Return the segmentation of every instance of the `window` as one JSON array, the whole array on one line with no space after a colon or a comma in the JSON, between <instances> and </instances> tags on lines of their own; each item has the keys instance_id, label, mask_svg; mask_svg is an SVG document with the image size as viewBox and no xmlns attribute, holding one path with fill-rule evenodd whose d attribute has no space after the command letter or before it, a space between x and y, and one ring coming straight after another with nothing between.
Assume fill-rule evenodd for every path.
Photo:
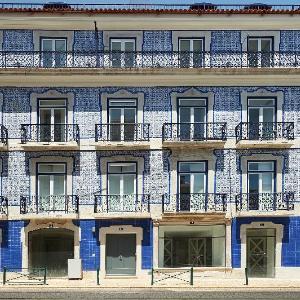
<instances>
[{"instance_id":1,"label":"window","mask_svg":"<svg viewBox=\"0 0 300 300\"><path fill-rule=\"evenodd\" d=\"M39 132L39 141L44 142L62 142L66 141L67 137L67 127L66 123L67 117L66 113L67 111L67 103L66 99L38 99L39 124L38 128Z\"/></svg>"},{"instance_id":2,"label":"window","mask_svg":"<svg viewBox=\"0 0 300 300\"><path fill-rule=\"evenodd\" d=\"M135 63L135 39L115 39L113 37L110 41L111 61L112 67L118 67L116 68L125 67L133 67Z\"/></svg>"},{"instance_id":3,"label":"window","mask_svg":"<svg viewBox=\"0 0 300 300\"><path fill-rule=\"evenodd\" d=\"M178 111L179 124L180 140L201 140L205 139L206 135L206 130L207 108L207 98L183 98L178 100L178 107L179 113Z\"/></svg>"},{"instance_id":4,"label":"window","mask_svg":"<svg viewBox=\"0 0 300 300\"><path fill-rule=\"evenodd\" d=\"M37 163L37 187L38 209L40 211L65 211L65 204L66 199L65 195L66 187L66 164L54 163Z\"/></svg>"},{"instance_id":5,"label":"window","mask_svg":"<svg viewBox=\"0 0 300 300\"><path fill-rule=\"evenodd\" d=\"M67 40L62 38L42 38L41 40L42 62L42 66L45 67L64 67L66 64L66 54Z\"/></svg>"},{"instance_id":6,"label":"window","mask_svg":"<svg viewBox=\"0 0 300 300\"><path fill-rule=\"evenodd\" d=\"M272 64L273 39L272 37L249 37L248 40L248 63L249 67L270 67Z\"/></svg>"},{"instance_id":7,"label":"window","mask_svg":"<svg viewBox=\"0 0 300 300\"><path fill-rule=\"evenodd\" d=\"M177 225L175 226L159 226L159 267L172 267L176 268L183 267L218 267L225 266L225 225L199 226L191 226Z\"/></svg>"},{"instance_id":8,"label":"window","mask_svg":"<svg viewBox=\"0 0 300 300\"><path fill-rule=\"evenodd\" d=\"M275 200L273 193L275 193L275 161L255 161L251 162L248 162L248 190L249 196L248 200L249 204L249 210L255 210L262 209L262 205L263 206L267 204L264 202L269 202Z\"/></svg>"},{"instance_id":9,"label":"window","mask_svg":"<svg viewBox=\"0 0 300 300\"><path fill-rule=\"evenodd\" d=\"M249 135L249 139L255 140L262 139L266 140L267 139L276 139L276 99L272 98L248 98L248 109Z\"/></svg>"},{"instance_id":10,"label":"window","mask_svg":"<svg viewBox=\"0 0 300 300\"><path fill-rule=\"evenodd\" d=\"M134 211L135 204L136 200L136 189L137 167L137 163L108 163L108 204L109 210L114 211Z\"/></svg>"},{"instance_id":11,"label":"window","mask_svg":"<svg viewBox=\"0 0 300 300\"><path fill-rule=\"evenodd\" d=\"M204 58L204 40L200 38L198 39L194 39L180 38L179 40L180 62L180 66L184 68L194 67L201 67L203 66Z\"/></svg>"},{"instance_id":12,"label":"window","mask_svg":"<svg viewBox=\"0 0 300 300\"><path fill-rule=\"evenodd\" d=\"M179 210L181 211L200 210L204 210L205 202L205 198L207 178L207 162L180 162L178 168L178 176L179 198Z\"/></svg>"},{"instance_id":13,"label":"window","mask_svg":"<svg viewBox=\"0 0 300 300\"><path fill-rule=\"evenodd\" d=\"M137 114L137 103L136 99L108 99L108 107L109 117L108 115L109 123L109 132L111 141L133 141L135 138L135 126Z\"/></svg>"}]
</instances>

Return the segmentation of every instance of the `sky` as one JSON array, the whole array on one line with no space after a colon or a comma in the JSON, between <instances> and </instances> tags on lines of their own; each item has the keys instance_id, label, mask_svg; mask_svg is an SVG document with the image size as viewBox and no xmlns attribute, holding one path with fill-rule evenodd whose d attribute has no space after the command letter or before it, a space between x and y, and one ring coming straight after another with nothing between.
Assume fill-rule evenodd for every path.
<instances>
[{"instance_id":1,"label":"sky","mask_svg":"<svg viewBox=\"0 0 300 300\"><path fill-rule=\"evenodd\" d=\"M224 4L240 4L259 3L263 3L277 5L282 5L295 4L300 5L300 0L296 1L292 0L238 0L0 0L0 3L38 3L53 2L78 3L88 3L92 4L101 3L109 3L113 4L120 3L124 4L125 3L151 3L155 4L159 3L164 4L183 4L207 2L211 3Z\"/></svg>"}]
</instances>

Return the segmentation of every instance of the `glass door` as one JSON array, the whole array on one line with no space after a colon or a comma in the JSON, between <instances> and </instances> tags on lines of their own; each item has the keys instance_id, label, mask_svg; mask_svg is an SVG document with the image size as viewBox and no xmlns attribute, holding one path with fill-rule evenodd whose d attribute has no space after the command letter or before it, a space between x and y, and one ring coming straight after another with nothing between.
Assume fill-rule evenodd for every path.
<instances>
[{"instance_id":1,"label":"glass door","mask_svg":"<svg viewBox=\"0 0 300 300\"><path fill-rule=\"evenodd\" d=\"M110 129L109 127L110 139L108 140L115 141L134 141L136 136L136 129L135 131L136 123L136 100L126 99L123 100L121 99L116 100L112 99L109 102L109 117Z\"/></svg>"},{"instance_id":2,"label":"glass door","mask_svg":"<svg viewBox=\"0 0 300 300\"><path fill-rule=\"evenodd\" d=\"M41 40L42 62L42 66L45 67L64 67L66 64L66 46L67 40L65 39L58 39L44 38Z\"/></svg>"},{"instance_id":3,"label":"glass door","mask_svg":"<svg viewBox=\"0 0 300 300\"><path fill-rule=\"evenodd\" d=\"M135 39L111 39L111 45L110 43L111 51L111 59L112 67L118 67L116 68L125 67L133 67L135 64Z\"/></svg>"},{"instance_id":4,"label":"glass door","mask_svg":"<svg viewBox=\"0 0 300 300\"><path fill-rule=\"evenodd\" d=\"M39 124L38 126L39 134L38 134L40 142L63 142L67 141L68 133L68 129L66 123L66 100L62 99L56 100L48 100L39 100Z\"/></svg>"},{"instance_id":5,"label":"glass door","mask_svg":"<svg viewBox=\"0 0 300 300\"><path fill-rule=\"evenodd\" d=\"M137 177L136 168L136 163L109 163L108 166L108 202L107 206L109 211L135 211L136 205L136 175Z\"/></svg>"},{"instance_id":6,"label":"glass door","mask_svg":"<svg viewBox=\"0 0 300 300\"><path fill-rule=\"evenodd\" d=\"M185 141L201 140L205 140L207 128L206 127L206 119L207 109L206 105L207 101L204 97L203 99L178 99L179 113L179 139Z\"/></svg>"},{"instance_id":7,"label":"glass door","mask_svg":"<svg viewBox=\"0 0 300 300\"><path fill-rule=\"evenodd\" d=\"M272 210L274 205L275 197L274 195L275 191L275 163L272 161L268 162L264 161L265 162L248 162L248 200L249 210Z\"/></svg>"},{"instance_id":8,"label":"glass door","mask_svg":"<svg viewBox=\"0 0 300 300\"><path fill-rule=\"evenodd\" d=\"M277 135L276 118L276 108L275 110L276 103L276 99L254 99L248 98L248 136L250 140L269 140L276 139Z\"/></svg>"},{"instance_id":9,"label":"glass door","mask_svg":"<svg viewBox=\"0 0 300 300\"><path fill-rule=\"evenodd\" d=\"M201 67L203 66L204 58L204 43L203 39L179 39L180 62L180 64L181 68L194 68Z\"/></svg>"},{"instance_id":10,"label":"glass door","mask_svg":"<svg viewBox=\"0 0 300 300\"><path fill-rule=\"evenodd\" d=\"M180 162L179 165L178 176L179 196L179 200L178 207L179 211L192 211L205 210L206 200L206 195L205 197L206 189L206 181L207 171L205 162Z\"/></svg>"},{"instance_id":11,"label":"glass door","mask_svg":"<svg viewBox=\"0 0 300 300\"><path fill-rule=\"evenodd\" d=\"M275 265L276 231L275 229L247 229L247 263L248 273L250 277L275 277Z\"/></svg>"},{"instance_id":12,"label":"glass door","mask_svg":"<svg viewBox=\"0 0 300 300\"><path fill-rule=\"evenodd\" d=\"M61 211L65 211L66 207L66 197L65 193L66 187L66 164L60 164L38 163L38 170L37 179L38 186L37 191L38 209L40 212Z\"/></svg>"},{"instance_id":13,"label":"glass door","mask_svg":"<svg viewBox=\"0 0 300 300\"><path fill-rule=\"evenodd\" d=\"M258 38L250 37L252 38L248 38L248 63L249 67L268 67L272 66L273 57L272 53L273 49L273 38L265 37Z\"/></svg>"}]
</instances>

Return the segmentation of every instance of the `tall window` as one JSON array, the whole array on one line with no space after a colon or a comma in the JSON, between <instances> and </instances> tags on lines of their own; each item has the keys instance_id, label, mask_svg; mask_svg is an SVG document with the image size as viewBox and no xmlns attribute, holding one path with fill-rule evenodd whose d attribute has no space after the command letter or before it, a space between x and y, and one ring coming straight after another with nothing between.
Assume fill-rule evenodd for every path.
<instances>
[{"instance_id":1,"label":"tall window","mask_svg":"<svg viewBox=\"0 0 300 300\"><path fill-rule=\"evenodd\" d=\"M135 207L136 197L136 189L137 167L137 163L108 163L108 206L110 210L118 211L133 211L132 207Z\"/></svg>"},{"instance_id":2,"label":"tall window","mask_svg":"<svg viewBox=\"0 0 300 300\"><path fill-rule=\"evenodd\" d=\"M111 60L112 67L132 67L134 66L135 58L135 39L116 39L114 38L110 40Z\"/></svg>"},{"instance_id":3,"label":"tall window","mask_svg":"<svg viewBox=\"0 0 300 300\"><path fill-rule=\"evenodd\" d=\"M56 100L48 99L38 100L39 118L39 138L41 142L62 142L66 141L67 135L66 128L67 110L66 106L67 104L65 99L54 99Z\"/></svg>"},{"instance_id":4,"label":"tall window","mask_svg":"<svg viewBox=\"0 0 300 300\"><path fill-rule=\"evenodd\" d=\"M204 209L205 202L205 196L202 194L206 193L207 171L207 162L180 162L178 172L179 199L179 207L180 211L189 211L195 209L200 210Z\"/></svg>"},{"instance_id":5,"label":"tall window","mask_svg":"<svg viewBox=\"0 0 300 300\"><path fill-rule=\"evenodd\" d=\"M201 140L205 138L206 134L206 130L207 108L207 98L185 98L183 99L178 99L178 112L180 139L183 140Z\"/></svg>"},{"instance_id":6,"label":"tall window","mask_svg":"<svg viewBox=\"0 0 300 300\"><path fill-rule=\"evenodd\" d=\"M249 67L270 67L272 60L273 42L273 38L271 37L249 37L248 40L248 61Z\"/></svg>"},{"instance_id":7,"label":"tall window","mask_svg":"<svg viewBox=\"0 0 300 300\"><path fill-rule=\"evenodd\" d=\"M60 210L64 212L65 208L66 178L66 165L58 163L38 163L37 168L37 191L39 211L55 211Z\"/></svg>"},{"instance_id":8,"label":"tall window","mask_svg":"<svg viewBox=\"0 0 300 300\"><path fill-rule=\"evenodd\" d=\"M261 98L263 99L255 98L248 98L248 109L249 135L249 139L272 139L276 138L275 133L276 135L276 127L274 123L276 122L276 99L272 98Z\"/></svg>"},{"instance_id":9,"label":"tall window","mask_svg":"<svg viewBox=\"0 0 300 300\"><path fill-rule=\"evenodd\" d=\"M275 191L275 161L255 161L251 162L248 162L248 190L249 196L248 200L249 204L249 210L256 210L260 209L262 205L266 205L264 203L266 200L267 202L273 199L273 194Z\"/></svg>"},{"instance_id":10,"label":"tall window","mask_svg":"<svg viewBox=\"0 0 300 300\"><path fill-rule=\"evenodd\" d=\"M110 126L109 130L110 134L110 141L133 141L135 136L135 128L137 109L137 101L134 99L110 99L108 102L109 120Z\"/></svg>"},{"instance_id":11,"label":"tall window","mask_svg":"<svg viewBox=\"0 0 300 300\"><path fill-rule=\"evenodd\" d=\"M203 66L204 58L204 40L200 38L196 39L197 38L191 39L180 38L179 40L180 62L180 66L184 68L194 67L201 67Z\"/></svg>"},{"instance_id":12,"label":"tall window","mask_svg":"<svg viewBox=\"0 0 300 300\"><path fill-rule=\"evenodd\" d=\"M42 38L41 40L42 62L42 66L45 67L62 67L66 65L66 47L67 41L66 39L56 38L58 39L52 38Z\"/></svg>"}]
</instances>

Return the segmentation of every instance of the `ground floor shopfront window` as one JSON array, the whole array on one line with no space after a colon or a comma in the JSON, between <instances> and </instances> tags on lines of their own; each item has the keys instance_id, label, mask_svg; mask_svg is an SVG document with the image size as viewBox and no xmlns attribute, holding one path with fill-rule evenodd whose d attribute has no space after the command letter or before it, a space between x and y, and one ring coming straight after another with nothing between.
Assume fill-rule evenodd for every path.
<instances>
[{"instance_id":1,"label":"ground floor shopfront window","mask_svg":"<svg viewBox=\"0 0 300 300\"><path fill-rule=\"evenodd\" d=\"M225 266L225 225L203 225L199 226L191 225L169 225L167 226L160 226L159 231L159 267L172 267L176 268L183 267L221 267Z\"/></svg>"}]
</instances>

